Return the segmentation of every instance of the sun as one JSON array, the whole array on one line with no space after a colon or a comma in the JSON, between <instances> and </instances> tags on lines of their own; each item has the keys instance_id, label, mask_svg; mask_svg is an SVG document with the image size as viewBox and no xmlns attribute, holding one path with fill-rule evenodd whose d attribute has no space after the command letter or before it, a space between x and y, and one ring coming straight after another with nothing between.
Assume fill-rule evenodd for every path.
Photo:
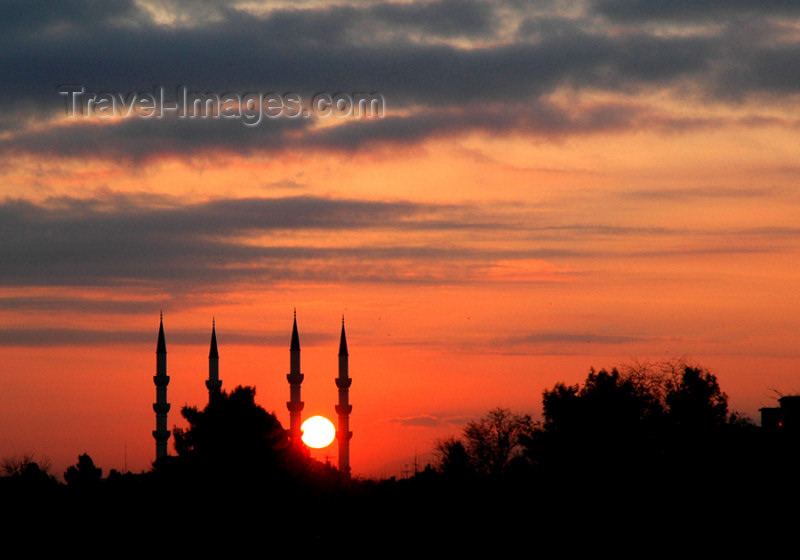
<instances>
[{"instance_id":1,"label":"sun","mask_svg":"<svg viewBox=\"0 0 800 560\"><path fill-rule=\"evenodd\" d=\"M313 416L304 421L301 427L302 435L301 440L309 447L317 449L326 447L331 444L335 436L335 428L331 421L322 416Z\"/></svg>"}]
</instances>

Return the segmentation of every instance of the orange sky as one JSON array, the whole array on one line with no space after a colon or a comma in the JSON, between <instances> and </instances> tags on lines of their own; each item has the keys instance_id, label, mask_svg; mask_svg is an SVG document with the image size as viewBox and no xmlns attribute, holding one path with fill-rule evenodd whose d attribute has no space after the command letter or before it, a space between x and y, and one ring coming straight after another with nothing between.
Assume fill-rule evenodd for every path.
<instances>
[{"instance_id":1,"label":"orange sky","mask_svg":"<svg viewBox=\"0 0 800 560\"><path fill-rule=\"evenodd\" d=\"M758 407L774 405L776 396L800 391L797 308L800 133L794 112L798 92L792 79L798 12L709 6L683 16L635 2L627 13L618 2L558 2L522 13L521 4L459 2L461 16L430 18L424 14L449 13L450 1L354 5L305 2L298 9L268 2L260 8L220 0L184 20L152 1L95 14L86 22L57 11L19 18L4 40L14 46L6 95L12 104L0 123L1 191L0 354L0 458L29 453L49 459L58 475L85 451L104 469L148 470L153 458L155 348L159 312L163 310L169 356L169 425L183 426L180 406L204 404L211 319L216 318L223 388L254 384L258 402L287 425L289 346L292 310L296 308L302 349L304 416L323 414L334 420L336 357L341 316L346 316L352 384L351 461L355 475L395 476L429 459L437 438L458 433L465 422L499 405L539 416L542 391L561 381L577 383L593 368L685 357L715 372L733 408L758 421ZM384 118L296 121L280 119L250 130L238 122L67 118L56 84L86 84L90 91L134 92L191 82L205 91L354 91L366 87L386 95ZM179 49L200 37L223 36L232 55L243 52L250 33L274 48L244 69L203 42L204 66ZM90 44L107 33L119 35L124 70L108 66L89 49L73 60L55 50L42 61L35 45ZM173 44L173 63L125 59L128 52ZM747 35L752 50L736 54L735 38ZM313 455L336 461L335 446ZM276 29L299 29L278 38Z\"/></svg>"}]
</instances>

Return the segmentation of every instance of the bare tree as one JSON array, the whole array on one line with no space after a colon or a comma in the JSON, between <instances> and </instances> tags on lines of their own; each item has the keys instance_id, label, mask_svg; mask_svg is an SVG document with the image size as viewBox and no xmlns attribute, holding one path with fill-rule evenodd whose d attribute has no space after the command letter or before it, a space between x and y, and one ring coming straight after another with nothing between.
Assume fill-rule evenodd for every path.
<instances>
[{"instance_id":1,"label":"bare tree","mask_svg":"<svg viewBox=\"0 0 800 560\"><path fill-rule=\"evenodd\" d=\"M481 473L494 475L503 473L514 458L522 455L521 438L530 434L533 427L533 423L529 415L512 413L509 409L497 408L491 410L481 419L469 422L464 429L465 448L475 471Z\"/></svg>"},{"instance_id":2,"label":"bare tree","mask_svg":"<svg viewBox=\"0 0 800 560\"><path fill-rule=\"evenodd\" d=\"M4 476L13 477L31 476L40 473L45 476L50 476L50 461L46 458L42 458L37 461L33 453L26 453L19 456L7 457L3 459L1 469Z\"/></svg>"}]
</instances>

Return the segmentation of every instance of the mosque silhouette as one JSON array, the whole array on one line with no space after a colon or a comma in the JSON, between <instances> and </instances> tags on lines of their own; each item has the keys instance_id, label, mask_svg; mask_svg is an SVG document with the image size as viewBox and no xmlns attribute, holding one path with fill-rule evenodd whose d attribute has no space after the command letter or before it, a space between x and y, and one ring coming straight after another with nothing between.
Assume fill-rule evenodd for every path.
<instances>
[{"instance_id":1,"label":"mosque silhouette","mask_svg":"<svg viewBox=\"0 0 800 560\"><path fill-rule=\"evenodd\" d=\"M336 438L338 442L338 470L346 476L350 476L349 442L353 435L349 428L349 417L353 407L349 402L349 390L352 380L349 376L349 360L343 316L338 357L338 376L335 381L338 392L338 403L335 407L338 419ZM153 378L156 389L156 402L152 405L156 416L156 428L152 433L155 440L156 452L156 460L168 456L168 443L171 433L167 428L167 417L171 406L167 399L167 389L170 379L167 373L167 351L162 312L160 319L156 355L156 374ZM292 445L302 448L302 412L305 404L301 399L301 387L304 377L300 365L300 344L295 309L290 346L290 371L287 375L290 391L290 398L287 405L290 415L290 423L287 434ZM217 345L215 321L212 321L212 327L209 356L209 376L205 383L209 393L209 402L221 391L222 381L219 376L219 354Z\"/></svg>"}]
</instances>

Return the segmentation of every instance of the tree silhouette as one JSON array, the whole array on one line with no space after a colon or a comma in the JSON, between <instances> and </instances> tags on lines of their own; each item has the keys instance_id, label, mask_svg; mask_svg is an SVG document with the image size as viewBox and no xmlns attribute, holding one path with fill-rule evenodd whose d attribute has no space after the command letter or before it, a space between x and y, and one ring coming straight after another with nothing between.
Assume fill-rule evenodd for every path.
<instances>
[{"instance_id":1,"label":"tree silhouette","mask_svg":"<svg viewBox=\"0 0 800 560\"><path fill-rule=\"evenodd\" d=\"M50 468L49 460L43 459L36 461L32 454L26 454L19 457L12 457L4 458L1 469L3 473L14 489L26 492L30 491L43 492L50 491L58 486L59 484L55 477L49 472Z\"/></svg>"},{"instance_id":2,"label":"tree silhouette","mask_svg":"<svg viewBox=\"0 0 800 560\"><path fill-rule=\"evenodd\" d=\"M512 413L509 409L496 408L489 411L484 417L467 423L463 431L463 439L448 438L439 442L437 447L440 457L440 471L454 475L462 475L466 472L487 475L499 475L506 471L514 459L521 456L523 448L522 443L524 437L528 436L534 425L529 415Z\"/></svg>"},{"instance_id":3,"label":"tree silhouette","mask_svg":"<svg viewBox=\"0 0 800 560\"><path fill-rule=\"evenodd\" d=\"M665 399L670 419L679 429L698 431L705 431L722 427L728 422L728 410L727 395L721 391L714 375L697 367L686 366L679 378L671 382Z\"/></svg>"},{"instance_id":4,"label":"tree silhouette","mask_svg":"<svg viewBox=\"0 0 800 560\"><path fill-rule=\"evenodd\" d=\"M496 475L502 473L509 465L513 459L521 454L521 438L529 433L532 427L532 421L529 415L523 414L516 414L507 409L496 408L489 411L486 416L476 421L472 421L467 424L464 430L467 451L479 472Z\"/></svg>"},{"instance_id":5,"label":"tree silhouette","mask_svg":"<svg viewBox=\"0 0 800 560\"><path fill-rule=\"evenodd\" d=\"M737 416L728 414L727 396L721 391L715 376L703 368L682 363L668 363L654 366L647 365L619 370L590 371L583 385L566 385L561 383L543 393L544 428L533 433L527 445L528 457L555 472L574 473L590 467L597 472L681 473L687 477L698 466L719 468L733 461L735 443L752 434L751 425Z\"/></svg>"},{"instance_id":6,"label":"tree silhouette","mask_svg":"<svg viewBox=\"0 0 800 560\"><path fill-rule=\"evenodd\" d=\"M85 453L78 457L78 461L76 465L68 467L64 474L64 480L69 486L84 487L95 485L99 482L102 476L102 469L96 467L93 461L89 455Z\"/></svg>"},{"instance_id":7,"label":"tree silhouette","mask_svg":"<svg viewBox=\"0 0 800 560\"><path fill-rule=\"evenodd\" d=\"M38 479L49 479L53 476L49 473L50 467L49 460L45 459L37 461L32 454L25 454L18 457L7 457L3 459L2 470L5 476L16 478L26 478L31 480Z\"/></svg>"},{"instance_id":8,"label":"tree silhouette","mask_svg":"<svg viewBox=\"0 0 800 560\"><path fill-rule=\"evenodd\" d=\"M469 455L462 441L451 436L439 441L436 446L436 450L439 457L439 470L445 475L451 478L460 479L472 474L472 467Z\"/></svg>"},{"instance_id":9,"label":"tree silhouette","mask_svg":"<svg viewBox=\"0 0 800 560\"><path fill-rule=\"evenodd\" d=\"M274 473L282 468L289 452L289 443L285 430L275 416L255 403L255 388L238 386L229 393L223 391L201 411L194 407L184 406L181 413L190 425L185 429L174 427L175 448L182 465L204 476L256 478Z\"/></svg>"},{"instance_id":10,"label":"tree silhouette","mask_svg":"<svg viewBox=\"0 0 800 560\"><path fill-rule=\"evenodd\" d=\"M543 430L534 434L529 443L528 451L531 458L553 468L573 470L589 463L604 471L615 471L623 465L652 461L657 452L656 438L663 422L664 412L663 406L652 387L619 373L618 369L597 371L591 370L583 386L558 384L554 388L543 393Z\"/></svg>"},{"instance_id":11,"label":"tree silhouette","mask_svg":"<svg viewBox=\"0 0 800 560\"><path fill-rule=\"evenodd\" d=\"M543 395L543 410L545 419L544 428L553 431L628 431L644 422L657 418L663 411L662 404L650 388L620 374L616 368L610 372L590 370L583 387L559 384L551 391L545 391Z\"/></svg>"}]
</instances>

